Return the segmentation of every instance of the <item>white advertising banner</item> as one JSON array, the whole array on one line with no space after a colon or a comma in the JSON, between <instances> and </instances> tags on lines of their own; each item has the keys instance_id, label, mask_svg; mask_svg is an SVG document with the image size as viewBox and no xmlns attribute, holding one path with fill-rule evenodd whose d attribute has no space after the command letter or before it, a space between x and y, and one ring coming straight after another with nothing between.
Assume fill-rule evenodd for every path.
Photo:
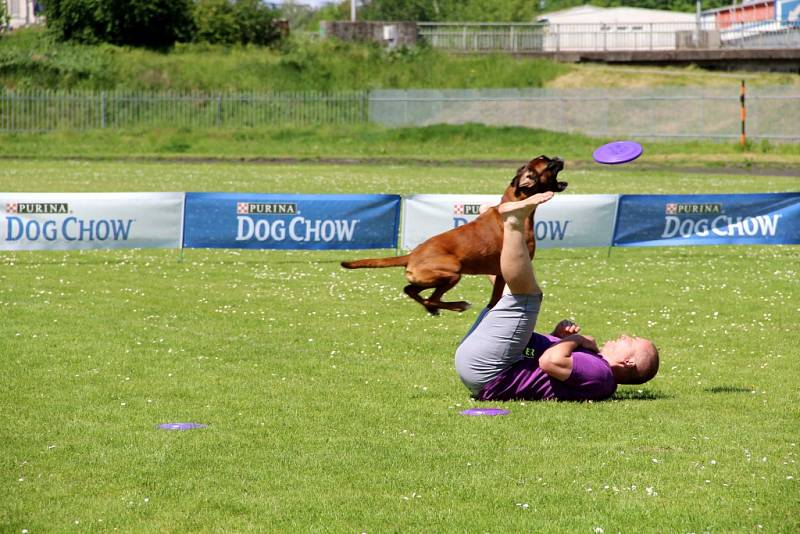
<instances>
[{"instance_id":1,"label":"white advertising banner","mask_svg":"<svg viewBox=\"0 0 800 534\"><path fill-rule=\"evenodd\" d=\"M0 193L0 250L58 250L81 249L137 248L180 248L182 239L184 193Z\"/></svg>"},{"instance_id":2,"label":"white advertising banner","mask_svg":"<svg viewBox=\"0 0 800 534\"><path fill-rule=\"evenodd\" d=\"M560 194L537 209L534 227L537 246L545 248L563 248L611 246L619 195L572 195ZM500 200L500 196L488 195L475 195L431 194L404 197L402 248L412 249L432 236L465 224L477 218L481 205L496 205Z\"/></svg>"}]
</instances>

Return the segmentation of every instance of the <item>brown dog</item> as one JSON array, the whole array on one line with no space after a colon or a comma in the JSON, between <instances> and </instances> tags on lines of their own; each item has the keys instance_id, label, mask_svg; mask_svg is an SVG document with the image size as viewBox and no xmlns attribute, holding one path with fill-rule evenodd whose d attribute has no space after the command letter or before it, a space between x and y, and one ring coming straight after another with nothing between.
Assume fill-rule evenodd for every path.
<instances>
[{"instance_id":1,"label":"brown dog","mask_svg":"<svg viewBox=\"0 0 800 534\"><path fill-rule=\"evenodd\" d=\"M442 296L459 282L462 275L467 274L497 275L490 305L494 305L501 295L504 284L500 271L500 255L503 238L503 225L501 217L496 207L492 207L467 224L432 237L419 245L409 255L378 259L366 259L340 263L347 269L399 266L406 266L406 277L410 284L404 288L406 294L421 304L433 315L439 314L439 309L446 309L462 312L470 306L466 301L446 302L441 301ZM557 181L557 175L563 168L563 161L557 158L551 159L545 156L539 156L518 169L515 176L503 194L501 202L521 200L546 191L561 192L567 187L567 183ZM535 249L532 214L525 222L526 239L532 260ZM435 288L429 298L422 298L419 292L431 288Z\"/></svg>"}]
</instances>

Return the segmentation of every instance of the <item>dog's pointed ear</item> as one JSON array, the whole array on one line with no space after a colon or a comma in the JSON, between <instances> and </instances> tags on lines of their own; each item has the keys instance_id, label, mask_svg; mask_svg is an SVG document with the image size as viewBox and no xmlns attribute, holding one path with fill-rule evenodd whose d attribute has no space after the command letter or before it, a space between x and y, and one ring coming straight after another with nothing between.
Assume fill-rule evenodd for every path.
<instances>
[{"instance_id":1,"label":"dog's pointed ear","mask_svg":"<svg viewBox=\"0 0 800 534\"><path fill-rule=\"evenodd\" d=\"M522 188L530 188L535 186L536 182L534 174L531 172L523 172L518 181L517 187Z\"/></svg>"},{"instance_id":2,"label":"dog's pointed ear","mask_svg":"<svg viewBox=\"0 0 800 534\"><path fill-rule=\"evenodd\" d=\"M511 184L518 188L526 188L535 186L535 181L532 176L528 172L528 165L526 164L517 169L516 174Z\"/></svg>"},{"instance_id":3,"label":"dog's pointed ear","mask_svg":"<svg viewBox=\"0 0 800 534\"><path fill-rule=\"evenodd\" d=\"M535 186L536 182L531 175L522 176L518 182L518 187L523 188L530 188Z\"/></svg>"}]
</instances>

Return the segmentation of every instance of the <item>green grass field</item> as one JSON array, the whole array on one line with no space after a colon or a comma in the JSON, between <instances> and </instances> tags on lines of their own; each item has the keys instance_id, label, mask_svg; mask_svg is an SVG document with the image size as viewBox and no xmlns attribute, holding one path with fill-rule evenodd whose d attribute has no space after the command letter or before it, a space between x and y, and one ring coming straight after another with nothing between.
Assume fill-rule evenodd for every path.
<instances>
[{"instance_id":1,"label":"green grass field","mask_svg":"<svg viewBox=\"0 0 800 534\"><path fill-rule=\"evenodd\" d=\"M615 139L600 139L578 134L566 134L520 127L494 127L477 124L437 125L418 128L389 128L372 125L255 128L251 129L153 128L72 131L64 130L42 133L0 133L0 157L7 159L21 158L32 159L137 160L135 159L199 162L210 159L244 162L274 158L289 158L309 162L355 159L382 162L392 166L425 162L463 166L473 160L506 160L510 166L543 153L573 162L588 163L593 170L598 168L592 161L592 152L598 145ZM771 143L764 141L741 147L737 142L720 143L699 141L671 142L642 140L646 153L638 161L621 169L622 173L650 166L666 166L666 170L680 168L718 168L733 167L754 171L766 167L789 169L795 177L800 176L800 143ZM450 184L439 191L452 189Z\"/></svg>"},{"instance_id":2,"label":"green grass field","mask_svg":"<svg viewBox=\"0 0 800 534\"><path fill-rule=\"evenodd\" d=\"M800 528L800 474L797 463L800 422L796 331L800 316L799 247L690 247L668 248L539 250L534 265L546 294L539 325L544 330L567 316L602 341L622 331L654 338L662 353L659 376L646 385L621 387L613 401L602 403L508 403L509 417L465 418L458 412L474 404L453 371L453 350L488 296L489 284L476 277L465 279L449 295L475 303L473 310L431 317L401 293L404 282L400 269L344 272L338 261L393 251L306 252L209 250L166 251L0 252L0 377L0 532L196 532L797 532ZM0 170L0 191L234 191L291 192L492 193L501 191L515 168L223 164L4 160ZM798 177L692 173L641 169L633 165L615 172L590 167L561 174L571 184L567 194L798 191ZM190 420L210 425L206 429L183 432L157 431L156 424Z\"/></svg>"}]
</instances>

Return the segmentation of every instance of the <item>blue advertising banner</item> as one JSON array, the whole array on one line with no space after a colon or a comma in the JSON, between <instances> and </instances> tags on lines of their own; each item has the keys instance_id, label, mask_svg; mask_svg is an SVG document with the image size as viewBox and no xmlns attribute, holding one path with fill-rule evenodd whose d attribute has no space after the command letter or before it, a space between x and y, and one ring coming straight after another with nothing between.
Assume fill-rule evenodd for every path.
<instances>
[{"instance_id":1,"label":"blue advertising banner","mask_svg":"<svg viewBox=\"0 0 800 534\"><path fill-rule=\"evenodd\" d=\"M796 26L800 25L800 0L783 0L776 3L776 19L786 25L792 25Z\"/></svg>"},{"instance_id":2,"label":"blue advertising banner","mask_svg":"<svg viewBox=\"0 0 800 534\"><path fill-rule=\"evenodd\" d=\"M397 247L400 206L400 195L319 195L232 193L186 193L183 244L187 248L310 249L340 249L393 248Z\"/></svg>"},{"instance_id":3,"label":"blue advertising banner","mask_svg":"<svg viewBox=\"0 0 800 534\"><path fill-rule=\"evenodd\" d=\"M619 203L613 246L714 245L719 244L800 244L800 193L777 193L771 194L693 195L621 195Z\"/></svg>"}]
</instances>

